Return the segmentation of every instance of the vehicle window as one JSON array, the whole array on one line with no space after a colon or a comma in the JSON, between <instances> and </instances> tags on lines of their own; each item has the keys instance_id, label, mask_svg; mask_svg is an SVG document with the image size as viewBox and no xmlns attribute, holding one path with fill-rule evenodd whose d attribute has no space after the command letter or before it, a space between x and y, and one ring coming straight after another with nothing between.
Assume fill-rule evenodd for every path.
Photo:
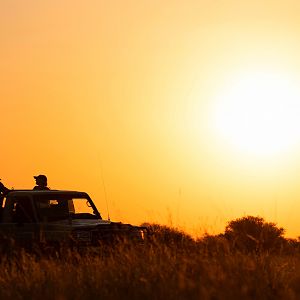
<instances>
[{"instance_id":1,"label":"vehicle window","mask_svg":"<svg viewBox=\"0 0 300 300\"><path fill-rule=\"evenodd\" d=\"M90 214L94 214L93 208L91 206L87 199L73 198L72 201L74 209L74 213L77 214L81 214L85 213Z\"/></svg>"},{"instance_id":2,"label":"vehicle window","mask_svg":"<svg viewBox=\"0 0 300 300\"><path fill-rule=\"evenodd\" d=\"M69 215L69 213L68 204L66 200L62 199L61 200L55 199L44 198L40 198L35 201L39 218L42 221L54 221L62 219L67 219Z\"/></svg>"},{"instance_id":3,"label":"vehicle window","mask_svg":"<svg viewBox=\"0 0 300 300\"><path fill-rule=\"evenodd\" d=\"M87 218L99 218L98 212L93 209L86 198L76 198L66 195L40 195L36 196L34 202L35 202L39 218L42 221L54 221L66 219Z\"/></svg>"}]
</instances>

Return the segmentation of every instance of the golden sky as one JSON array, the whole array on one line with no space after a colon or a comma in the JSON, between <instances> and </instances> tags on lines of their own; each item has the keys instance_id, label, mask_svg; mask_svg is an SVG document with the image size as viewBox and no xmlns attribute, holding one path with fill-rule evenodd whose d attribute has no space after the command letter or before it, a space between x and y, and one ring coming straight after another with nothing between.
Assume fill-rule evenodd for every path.
<instances>
[{"instance_id":1,"label":"golden sky","mask_svg":"<svg viewBox=\"0 0 300 300\"><path fill-rule=\"evenodd\" d=\"M300 185L300 128L298 118L300 110L300 2L289 0L282 1L198 0L173 1L119 0L68 0L64 1L52 0L0 0L0 38L1 159L1 176L3 184L16 188L31 188L34 184L33 175L47 174L50 188L83 190L90 193L103 215L107 217L105 191L112 219L138 224L144 221L170 223L199 233L203 231L216 232L223 231L226 221L249 214L259 215L286 228L288 236L300 236Z\"/></svg>"}]
</instances>

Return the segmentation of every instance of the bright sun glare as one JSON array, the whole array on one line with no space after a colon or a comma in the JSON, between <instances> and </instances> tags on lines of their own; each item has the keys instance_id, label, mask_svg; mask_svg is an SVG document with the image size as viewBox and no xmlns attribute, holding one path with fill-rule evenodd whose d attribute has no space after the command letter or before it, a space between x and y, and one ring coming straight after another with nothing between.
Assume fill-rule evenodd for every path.
<instances>
[{"instance_id":1,"label":"bright sun glare","mask_svg":"<svg viewBox=\"0 0 300 300\"><path fill-rule=\"evenodd\" d=\"M300 90L296 83L287 76L283 76L275 73L259 72L251 72L238 77L220 94L217 100L217 106L215 110L215 122L218 133L229 143L235 148L251 154L260 155L272 155L284 152L290 149L300 141Z\"/></svg>"}]
</instances>

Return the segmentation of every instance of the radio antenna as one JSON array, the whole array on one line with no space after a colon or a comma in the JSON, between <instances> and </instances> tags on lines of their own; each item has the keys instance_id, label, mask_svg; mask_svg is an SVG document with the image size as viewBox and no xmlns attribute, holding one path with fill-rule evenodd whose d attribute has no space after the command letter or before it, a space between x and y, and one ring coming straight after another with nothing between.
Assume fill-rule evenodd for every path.
<instances>
[{"instance_id":1,"label":"radio antenna","mask_svg":"<svg viewBox=\"0 0 300 300\"><path fill-rule=\"evenodd\" d=\"M101 178L104 194L105 201L107 210L108 218L109 222L110 220L110 216L109 209L108 200L106 188L104 177L104 174L101 159L100 161L100 168Z\"/></svg>"}]
</instances>

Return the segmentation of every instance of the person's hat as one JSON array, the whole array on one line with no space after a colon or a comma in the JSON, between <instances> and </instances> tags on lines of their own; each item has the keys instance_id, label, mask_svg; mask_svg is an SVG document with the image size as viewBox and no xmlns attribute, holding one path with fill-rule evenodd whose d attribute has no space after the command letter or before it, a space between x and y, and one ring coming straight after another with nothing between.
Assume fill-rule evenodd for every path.
<instances>
[{"instance_id":1,"label":"person's hat","mask_svg":"<svg viewBox=\"0 0 300 300\"><path fill-rule=\"evenodd\" d=\"M42 180L47 181L47 177L44 175L37 175L39 176L34 176L34 179L38 179Z\"/></svg>"}]
</instances>

